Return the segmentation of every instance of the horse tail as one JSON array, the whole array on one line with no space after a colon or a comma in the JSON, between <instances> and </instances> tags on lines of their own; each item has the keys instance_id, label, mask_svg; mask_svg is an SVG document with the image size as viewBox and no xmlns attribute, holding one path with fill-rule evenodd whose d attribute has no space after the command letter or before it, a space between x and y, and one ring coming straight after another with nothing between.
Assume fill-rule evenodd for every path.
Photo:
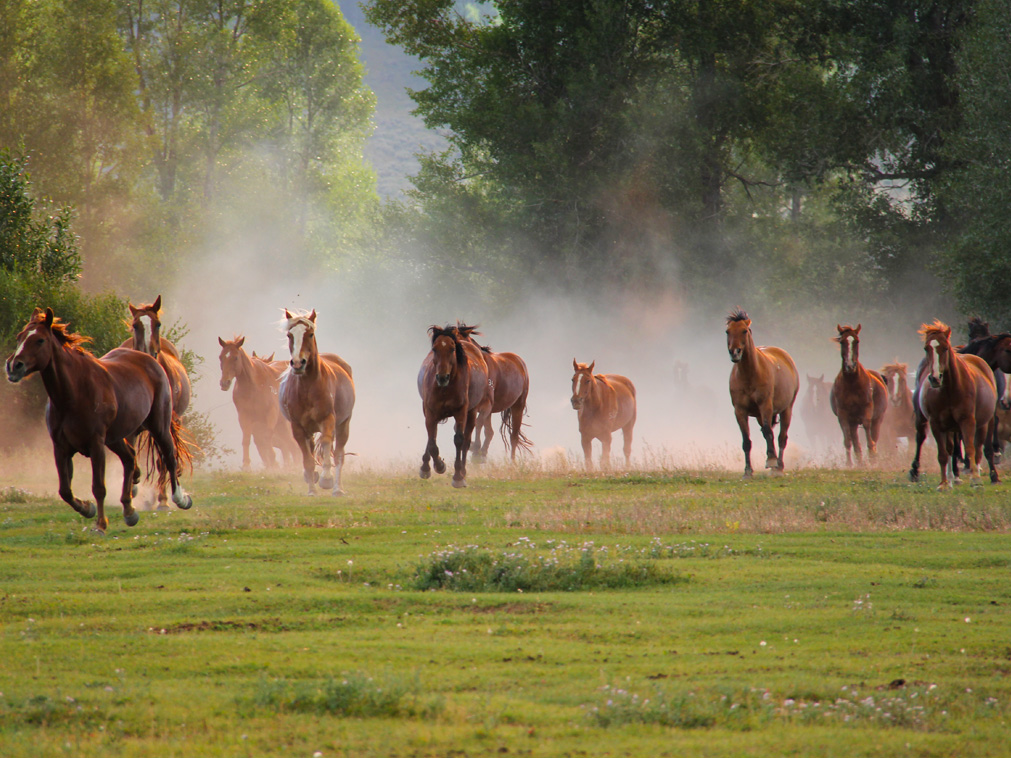
<instances>
[{"instance_id":1,"label":"horse tail","mask_svg":"<svg viewBox=\"0 0 1011 758\"><path fill-rule=\"evenodd\" d=\"M519 446L526 451L531 451L533 444L531 440L526 436L522 430L523 424L522 417L515 419L511 406L501 413L502 421L500 428L500 433L506 448L511 450L511 437L515 426L518 426L517 434Z\"/></svg>"},{"instance_id":2,"label":"horse tail","mask_svg":"<svg viewBox=\"0 0 1011 758\"><path fill-rule=\"evenodd\" d=\"M192 474L195 455L200 453L201 449L193 436L183 424L179 416L173 411L170 427L171 436L176 456L176 467L177 473L186 468Z\"/></svg>"}]
</instances>

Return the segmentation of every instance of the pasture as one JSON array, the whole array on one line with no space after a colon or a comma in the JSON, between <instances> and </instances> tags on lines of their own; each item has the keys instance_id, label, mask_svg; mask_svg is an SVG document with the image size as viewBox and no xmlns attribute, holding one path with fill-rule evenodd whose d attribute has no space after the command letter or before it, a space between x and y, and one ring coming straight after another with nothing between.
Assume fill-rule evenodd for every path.
<instances>
[{"instance_id":1,"label":"pasture","mask_svg":"<svg viewBox=\"0 0 1011 758\"><path fill-rule=\"evenodd\" d=\"M473 465L468 490L453 490L446 476L422 482L414 460L382 471L351 464L346 471L347 498L306 497L299 473L277 475L206 473L187 479L196 506L190 511L145 512L129 530L115 513L105 537L57 499L51 468L30 476L19 462L5 464L0 480L0 740L3 756L533 756L1004 755L1011 707L1011 535L1011 505L1005 485L968 486L938 493L936 470L914 485L899 472L804 469L743 481L739 472L667 470L588 475L568 467Z\"/></svg>"}]
</instances>

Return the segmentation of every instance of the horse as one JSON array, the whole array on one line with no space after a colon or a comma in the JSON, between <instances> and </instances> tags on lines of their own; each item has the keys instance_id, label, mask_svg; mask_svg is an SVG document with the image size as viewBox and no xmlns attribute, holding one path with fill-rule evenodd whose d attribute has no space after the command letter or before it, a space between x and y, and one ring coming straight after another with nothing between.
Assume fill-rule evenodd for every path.
<instances>
[{"instance_id":1,"label":"horse","mask_svg":"<svg viewBox=\"0 0 1011 758\"><path fill-rule=\"evenodd\" d=\"M119 347L132 349L149 354L155 358L162 367L168 378L172 394L173 413L179 420L187 409L191 398L191 383L176 346L170 341L160 335L161 323L161 294L152 303L136 306L128 304L132 320L127 323L133 335L122 343ZM157 498L159 508L167 507L167 496L163 485L159 485ZM135 484L139 482L139 468L136 473ZM159 475L159 482L164 482L164 478Z\"/></svg>"},{"instance_id":2,"label":"horse","mask_svg":"<svg viewBox=\"0 0 1011 758\"><path fill-rule=\"evenodd\" d=\"M969 324L970 342L956 350L961 354L971 354L982 358L993 370L998 400L998 409L1011 409L1011 383L1007 382L1007 374L1011 372L1011 333L991 334L988 323L981 321L978 317L971 320ZM1002 445L995 435L993 442L996 456L1001 457ZM995 426L995 432L999 424Z\"/></svg>"},{"instance_id":3,"label":"horse","mask_svg":"<svg viewBox=\"0 0 1011 758\"><path fill-rule=\"evenodd\" d=\"M284 370L265 359L260 359L254 352L252 358L243 350L244 336L239 336L230 340L218 339L221 350L219 357L221 376L219 384L222 391L232 390L232 399L236 409L242 436L242 470L250 470L250 441L253 441L265 467L271 471L277 466L274 448L280 449L285 463L293 460L295 447L287 422L281 413L278 398L279 379Z\"/></svg>"},{"instance_id":4,"label":"horse","mask_svg":"<svg viewBox=\"0 0 1011 758\"><path fill-rule=\"evenodd\" d=\"M477 462L486 460L493 435L492 415L501 413L500 431L504 441L511 454L511 460L515 461L517 447L521 446L528 451L533 444L522 431L523 419L529 388L529 375L526 364L519 355L509 352L496 353L486 346L479 345L472 337L480 334L475 327L459 325L461 337L471 341L481 349L488 369L488 401L479 408L475 427L473 460Z\"/></svg>"},{"instance_id":5,"label":"horse","mask_svg":"<svg viewBox=\"0 0 1011 758\"><path fill-rule=\"evenodd\" d=\"M466 459L479 408L491 405L488 368L484 352L468 336L475 328L459 323L455 326L430 326L428 330L431 341L431 349L423 360L417 379L418 390L421 397L427 434L427 441L419 473L421 478L427 479L431 476L430 459L437 473L443 474L447 468L440 456L436 440L438 422L450 418L454 418L454 443L456 450L452 485L457 488L466 487Z\"/></svg>"},{"instance_id":6,"label":"horse","mask_svg":"<svg viewBox=\"0 0 1011 758\"><path fill-rule=\"evenodd\" d=\"M281 380L279 390L280 409L290 424L292 435L302 454L303 474L310 495L316 495L316 481L324 489L332 488L330 493L335 496L343 495L341 477L355 397L355 389L350 365L332 354L319 354L315 338L317 312L293 314L285 309L286 330L290 356L290 368ZM318 476L315 469L317 462L323 471ZM316 433L320 437L313 445Z\"/></svg>"},{"instance_id":7,"label":"horse","mask_svg":"<svg viewBox=\"0 0 1011 758\"><path fill-rule=\"evenodd\" d=\"M620 429L623 435L623 447L626 469L629 465L634 426L637 415L637 400L635 387L627 377L615 374L594 375L595 360L589 364L579 363L573 358L573 369L571 405L577 411L578 425L586 470L592 470L591 452L593 439L600 440L602 449L600 463L602 470L608 470L610 465L611 434Z\"/></svg>"},{"instance_id":8,"label":"horse","mask_svg":"<svg viewBox=\"0 0 1011 758\"><path fill-rule=\"evenodd\" d=\"M785 350L777 347L756 347L752 337L751 321L746 312L738 308L726 317L728 351L733 365L730 375L729 388L737 422L740 428L745 461L744 477L751 477L753 473L750 454L752 445L749 428L749 417L756 417L767 444L767 456L766 467L779 474L784 471L784 455L795 400L799 390L799 376L793 360ZM780 425L778 457L776 453L773 427L777 421Z\"/></svg>"},{"instance_id":9,"label":"horse","mask_svg":"<svg viewBox=\"0 0 1011 758\"><path fill-rule=\"evenodd\" d=\"M893 363L884 365L879 371L884 380L888 398L888 405L879 440L879 449L883 441L894 448L899 438L906 438L911 444L915 437L915 414L911 391L908 385L908 364L900 362L896 359Z\"/></svg>"},{"instance_id":10,"label":"horse","mask_svg":"<svg viewBox=\"0 0 1011 758\"><path fill-rule=\"evenodd\" d=\"M68 331L68 325L55 317L51 308L37 309L17 337L15 351L7 358L5 366L9 382L16 383L35 371L40 374L49 399L46 411L47 427L52 440L61 498L85 518L97 517L96 526L104 534L109 522L104 509L106 446L121 459L123 470L122 504L125 523L133 527L140 519L132 504L137 455L131 440L142 430L149 433L162 465L161 478L170 480L173 500L180 509L190 509L193 501L178 482L178 458L188 461L189 453L180 436L180 424L172 412L171 391L165 372L151 356L129 349L115 348L99 359L83 347L90 339ZM91 459L93 503L79 500L72 493L73 457L77 452Z\"/></svg>"},{"instance_id":11,"label":"horse","mask_svg":"<svg viewBox=\"0 0 1011 758\"><path fill-rule=\"evenodd\" d=\"M888 405L888 397L883 378L878 372L865 369L859 361L859 334L862 328L859 323L857 327L837 325L838 337L833 339L840 344L842 366L830 391L830 405L839 422L846 451L847 465L853 466L851 448L855 451L858 464L862 464L862 454L858 434L858 427L863 426L869 455L873 459L877 454L877 442Z\"/></svg>"},{"instance_id":12,"label":"horse","mask_svg":"<svg viewBox=\"0 0 1011 758\"><path fill-rule=\"evenodd\" d=\"M820 448L828 447L831 439L835 436L838 423L830 408L829 397L832 384L824 379L824 374L817 377L806 374L807 388L802 399L800 411L811 444Z\"/></svg>"},{"instance_id":13,"label":"horse","mask_svg":"<svg viewBox=\"0 0 1011 758\"><path fill-rule=\"evenodd\" d=\"M974 355L963 355L953 350L950 341L951 328L936 319L932 324L923 324L918 333L923 336L925 355L917 374L914 404L916 411L916 452L908 475L912 481L919 481L919 456L928 423L937 446L941 477L940 490L951 487L948 477L948 465L952 464L954 473L953 455L956 435L960 433L973 476L978 476L981 457L985 454L990 470L991 483L1000 481L995 466L993 445L997 392L993 372L984 360Z\"/></svg>"}]
</instances>

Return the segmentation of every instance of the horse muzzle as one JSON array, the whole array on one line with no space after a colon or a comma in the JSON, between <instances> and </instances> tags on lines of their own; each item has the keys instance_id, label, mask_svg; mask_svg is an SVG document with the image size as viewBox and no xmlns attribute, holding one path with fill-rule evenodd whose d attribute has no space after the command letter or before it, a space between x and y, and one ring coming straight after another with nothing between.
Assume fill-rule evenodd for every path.
<instances>
[{"instance_id":1,"label":"horse muzzle","mask_svg":"<svg viewBox=\"0 0 1011 758\"><path fill-rule=\"evenodd\" d=\"M441 388L445 388L449 386L451 376L448 374L436 374L435 381L437 386Z\"/></svg>"},{"instance_id":2,"label":"horse muzzle","mask_svg":"<svg viewBox=\"0 0 1011 758\"><path fill-rule=\"evenodd\" d=\"M221 379L219 383L221 391L228 391L230 388L232 383L232 379Z\"/></svg>"},{"instance_id":3,"label":"horse muzzle","mask_svg":"<svg viewBox=\"0 0 1011 758\"><path fill-rule=\"evenodd\" d=\"M290 362L291 370L294 374L298 375L302 375L306 368L307 364L307 360L303 360L297 361L293 359Z\"/></svg>"},{"instance_id":4,"label":"horse muzzle","mask_svg":"<svg viewBox=\"0 0 1011 758\"><path fill-rule=\"evenodd\" d=\"M8 381L11 383L17 383L26 376L27 372L25 365L22 361L17 361L12 364L8 359L5 365Z\"/></svg>"},{"instance_id":5,"label":"horse muzzle","mask_svg":"<svg viewBox=\"0 0 1011 758\"><path fill-rule=\"evenodd\" d=\"M932 389L937 389L941 387L942 381L941 379L934 375L928 375L928 381Z\"/></svg>"},{"instance_id":6,"label":"horse muzzle","mask_svg":"<svg viewBox=\"0 0 1011 758\"><path fill-rule=\"evenodd\" d=\"M743 349L739 348L734 349L730 349L729 352L730 358L733 363L739 363L743 356Z\"/></svg>"},{"instance_id":7,"label":"horse muzzle","mask_svg":"<svg viewBox=\"0 0 1011 758\"><path fill-rule=\"evenodd\" d=\"M583 402L582 398L574 397L570 399L573 409L577 410L581 410L583 406Z\"/></svg>"}]
</instances>

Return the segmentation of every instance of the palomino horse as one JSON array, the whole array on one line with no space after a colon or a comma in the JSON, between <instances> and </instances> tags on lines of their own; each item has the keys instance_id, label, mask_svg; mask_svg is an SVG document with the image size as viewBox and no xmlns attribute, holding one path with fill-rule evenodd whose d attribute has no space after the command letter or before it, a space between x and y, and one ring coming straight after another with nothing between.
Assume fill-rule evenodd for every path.
<instances>
[{"instance_id":1,"label":"palomino horse","mask_svg":"<svg viewBox=\"0 0 1011 758\"><path fill-rule=\"evenodd\" d=\"M279 394L281 410L290 423L292 434L302 454L304 476L310 496L316 494L316 481L324 489L331 489L333 496L343 495L341 476L355 398L355 389L349 365L332 354L319 354L315 334L317 312L292 314L285 308L286 328L291 358L289 372L281 379ZM318 463L323 471L317 476L315 468ZM316 433L320 438L313 445Z\"/></svg>"},{"instance_id":2,"label":"palomino horse","mask_svg":"<svg viewBox=\"0 0 1011 758\"><path fill-rule=\"evenodd\" d=\"M918 481L920 452L928 423L937 446L941 477L940 490L949 487L948 468L953 461L956 434L960 434L965 448L971 476L978 476L981 458L985 454L990 470L990 482L998 482L999 478L995 468L993 444L997 395L993 372L983 359L973 355L962 355L953 350L950 341L951 328L936 320L931 325L923 324L919 332L924 338L925 359L918 371L914 406L916 410L916 451L909 474L912 481Z\"/></svg>"},{"instance_id":3,"label":"palomino horse","mask_svg":"<svg viewBox=\"0 0 1011 758\"><path fill-rule=\"evenodd\" d=\"M882 427L879 448L883 442L889 449L894 448L899 438L906 438L911 444L915 437L915 414L912 398L907 379L909 365L896 361L882 367L879 372L884 379L888 398L888 407Z\"/></svg>"},{"instance_id":4,"label":"palomino horse","mask_svg":"<svg viewBox=\"0 0 1011 758\"><path fill-rule=\"evenodd\" d=\"M161 296L159 295L152 304L128 305L132 317L128 325L132 332L132 337L123 342L120 347L134 349L154 357L163 368L168 378L172 395L173 412L179 421L188 408L191 397L191 384L185 368L182 364L178 350L172 342L160 335L161 323ZM158 487L158 503L160 508L167 507L167 496L163 484ZM135 482L139 482L140 472L138 467ZM165 479L159 475L159 481L163 483Z\"/></svg>"},{"instance_id":5,"label":"palomino horse","mask_svg":"<svg viewBox=\"0 0 1011 758\"><path fill-rule=\"evenodd\" d=\"M792 359L787 352L777 347L755 347L751 330L751 321L746 312L737 309L727 317L727 346L733 364L729 382L730 393L736 417L742 436L742 447L745 458L745 477L752 476L749 418L756 417L767 444L767 467L780 474L784 469L784 455L794 403L799 390L799 375ZM778 458L772 429L778 419L780 425Z\"/></svg>"},{"instance_id":6,"label":"palomino horse","mask_svg":"<svg viewBox=\"0 0 1011 758\"><path fill-rule=\"evenodd\" d=\"M192 500L179 483L177 456L188 459L189 452L181 441L178 420L172 415L171 392L165 373L151 356L132 350L116 348L99 359L83 348L88 338L68 332L66 324L55 318L51 308L37 310L17 338L17 347L5 363L8 380L14 384L33 372L39 371L48 396L46 422L53 444L61 498L86 519L97 515L97 528L104 533L109 523L105 513L105 446L119 457L123 465L122 505L126 524L133 527L140 519L132 504L134 476L137 467L136 452L130 441L141 430L149 432L162 464L162 479L170 479L173 500L182 510L192 507ZM74 453L91 458L93 503L75 499L71 487Z\"/></svg>"},{"instance_id":7,"label":"palomino horse","mask_svg":"<svg viewBox=\"0 0 1011 758\"><path fill-rule=\"evenodd\" d=\"M454 418L454 443L456 451L452 484L456 488L466 487L466 459L479 408L491 403L488 368L483 351L466 336L473 332L473 327L458 324L444 327L431 326L428 331L431 338L431 349L422 362L417 381L425 418L427 441L420 470L420 477L427 480L431 475L429 461L433 460L435 472L445 473L446 467L440 456L436 440L438 422L450 418Z\"/></svg>"},{"instance_id":8,"label":"palomino horse","mask_svg":"<svg viewBox=\"0 0 1011 758\"><path fill-rule=\"evenodd\" d=\"M817 377L806 374L807 388L802 399L800 411L809 440L812 446L822 449L828 448L837 433L838 423L830 407L830 395L832 384L824 379L824 374Z\"/></svg>"},{"instance_id":9,"label":"palomino horse","mask_svg":"<svg viewBox=\"0 0 1011 758\"><path fill-rule=\"evenodd\" d=\"M525 363L521 357L511 352L494 353L489 347L478 345L482 351L488 369L488 402L479 408L475 428L473 460L477 462L486 460L493 435L492 415L502 413L500 430L504 441L511 453L511 460L515 461L516 448L521 445L528 450L533 443L522 433L523 419L529 388L529 374ZM457 325L461 337L477 345L473 335L480 335L475 326ZM506 428L509 433L507 439Z\"/></svg>"},{"instance_id":10,"label":"palomino horse","mask_svg":"<svg viewBox=\"0 0 1011 758\"><path fill-rule=\"evenodd\" d=\"M857 462L862 464L862 453L857 429L863 425L869 455L873 459L877 454L877 444L881 428L888 406L888 397L883 378L878 372L865 369L859 361L859 334L862 328L860 324L855 327L837 325L838 337L833 339L840 344L842 366L833 384L830 396L830 402L833 413L837 416L842 433L848 466L853 466L851 448L855 450Z\"/></svg>"},{"instance_id":11,"label":"palomino horse","mask_svg":"<svg viewBox=\"0 0 1011 758\"><path fill-rule=\"evenodd\" d=\"M589 364L579 363L573 358L573 370L571 406L577 411L578 424L586 469L592 470L591 450L593 438L600 440L602 448L600 464L603 471L610 468L611 434L620 429L623 435L623 449L626 468L629 466L634 424L637 416L636 388L628 378L617 374L593 375L595 360Z\"/></svg>"},{"instance_id":12,"label":"palomino horse","mask_svg":"<svg viewBox=\"0 0 1011 758\"><path fill-rule=\"evenodd\" d=\"M244 337L240 336L230 340L218 339L221 350L219 357L221 372L220 387L223 392L232 389L232 399L237 411L242 437L242 468L247 471L251 466L250 451L250 441L254 443L264 465L268 469L273 469L277 466L274 448L280 449L286 463L293 460L295 447L288 424L281 413L278 398L279 381L284 368L274 366L267 360L249 356L243 349Z\"/></svg>"}]
</instances>

